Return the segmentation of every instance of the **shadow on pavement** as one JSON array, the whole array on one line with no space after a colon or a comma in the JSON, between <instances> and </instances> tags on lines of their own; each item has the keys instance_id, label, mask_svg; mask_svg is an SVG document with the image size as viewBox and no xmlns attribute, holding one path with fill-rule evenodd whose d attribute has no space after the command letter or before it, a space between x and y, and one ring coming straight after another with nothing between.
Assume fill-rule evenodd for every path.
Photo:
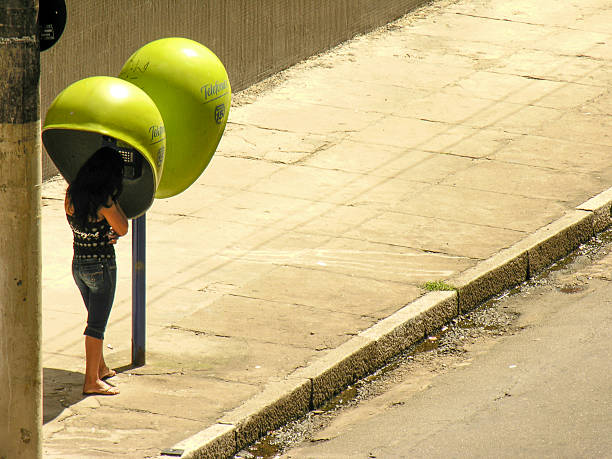
<instances>
[{"instance_id":1,"label":"shadow on pavement","mask_svg":"<svg viewBox=\"0 0 612 459\"><path fill-rule=\"evenodd\" d=\"M51 421L57 417L67 408L83 399L82 391L82 387L84 375L82 373L53 368L43 368L43 422L46 423Z\"/></svg>"},{"instance_id":2,"label":"shadow on pavement","mask_svg":"<svg viewBox=\"0 0 612 459\"><path fill-rule=\"evenodd\" d=\"M79 402L85 398L82 393L82 389L84 377L83 373L54 368L43 368L43 423L47 423L58 417L67 408ZM121 367L114 368L119 374L134 368L132 365L125 365Z\"/></svg>"}]
</instances>

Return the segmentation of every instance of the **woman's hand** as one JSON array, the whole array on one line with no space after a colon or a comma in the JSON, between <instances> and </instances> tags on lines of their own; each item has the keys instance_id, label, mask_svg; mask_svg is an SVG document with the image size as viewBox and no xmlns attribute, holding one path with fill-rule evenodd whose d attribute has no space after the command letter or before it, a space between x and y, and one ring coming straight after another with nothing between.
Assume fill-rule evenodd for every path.
<instances>
[{"instance_id":1,"label":"woman's hand","mask_svg":"<svg viewBox=\"0 0 612 459\"><path fill-rule=\"evenodd\" d=\"M111 244L116 244L120 236L113 230L111 228L111 230L108 235L110 245Z\"/></svg>"}]
</instances>

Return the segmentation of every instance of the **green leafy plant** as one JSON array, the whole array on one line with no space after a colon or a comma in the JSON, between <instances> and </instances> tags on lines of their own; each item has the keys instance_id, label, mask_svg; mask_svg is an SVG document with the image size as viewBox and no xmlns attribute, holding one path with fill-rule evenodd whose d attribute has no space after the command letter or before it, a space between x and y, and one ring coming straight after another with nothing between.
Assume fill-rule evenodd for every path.
<instances>
[{"instance_id":1,"label":"green leafy plant","mask_svg":"<svg viewBox=\"0 0 612 459\"><path fill-rule=\"evenodd\" d=\"M429 291L449 291L456 290L456 287L453 286L443 281L428 281L423 284L423 288Z\"/></svg>"}]
</instances>

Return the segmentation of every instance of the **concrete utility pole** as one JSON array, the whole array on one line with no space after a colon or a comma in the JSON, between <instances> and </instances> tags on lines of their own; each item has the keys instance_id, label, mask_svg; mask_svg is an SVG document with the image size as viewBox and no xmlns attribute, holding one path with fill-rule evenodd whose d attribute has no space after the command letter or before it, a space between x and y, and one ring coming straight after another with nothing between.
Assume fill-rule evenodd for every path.
<instances>
[{"instance_id":1,"label":"concrete utility pole","mask_svg":"<svg viewBox=\"0 0 612 459\"><path fill-rule=\"evenodd\" d=\"M2 0L0 8L0 322L0 459L42 458L41 302L40 188L41 184L40 105L39 83L40 73L40 54L38 45L36 24L38 4L37 0Z\"/></svg>"}]
</instances>

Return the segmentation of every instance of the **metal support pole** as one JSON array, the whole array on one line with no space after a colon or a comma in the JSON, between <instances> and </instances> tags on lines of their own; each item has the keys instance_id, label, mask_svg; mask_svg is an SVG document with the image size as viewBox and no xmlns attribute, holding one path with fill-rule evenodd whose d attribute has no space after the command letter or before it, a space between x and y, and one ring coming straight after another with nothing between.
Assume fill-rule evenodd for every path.
<instances>
[{"instance_id":1,"label":"metal support pole","mask_svg":"<svg viewBox=\"0 0 612 459\"><path fill-rule=\"evenodd\" d=\"M145 365L146 312L145 305L146 299L146 213L132 221L132 366L136 367Z\"/></svg>"}]
</instances>

